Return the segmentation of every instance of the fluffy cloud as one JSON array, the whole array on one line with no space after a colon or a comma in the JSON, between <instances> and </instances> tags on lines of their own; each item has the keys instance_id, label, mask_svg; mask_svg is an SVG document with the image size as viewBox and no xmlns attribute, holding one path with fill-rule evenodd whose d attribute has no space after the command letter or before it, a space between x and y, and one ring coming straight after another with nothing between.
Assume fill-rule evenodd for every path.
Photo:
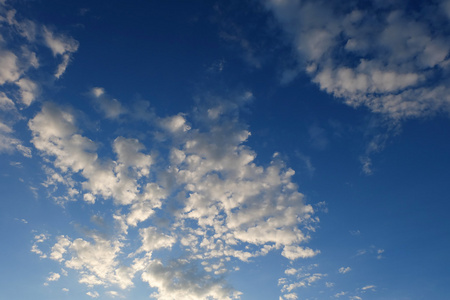
<instances>
[{"instance_id":1,"label":"fluffy cloud","mask_svg":"<svg viewBox=\"0 0 450 300\"><path fill-rule=\"evenodd\" d=\"M200 270L194 265L184 260L179 260L173 261L168 265L164 265L160 260L153 260L142 275L142 279L147 282L152 287L157 288L158 292L151 295L160 300L167 300L184 299L188 300L207 299L227 300L232 299L238 299L241 293L233 290L227 286L223 280L219 279L211 280L210 276Z\"/></svg>"},{"instance_id":2,"label":"fluffy cloud","mask_svg":"<svg viewBox=\"0 0 450 300\"><path fill-rule=\"evenodd\" d=\"M349 267L342 267L338 269L339 273L344 274L345 274L351 271L351 268Z\"/></svg>"},{"instance_id":3,"label":"fluffy cloud","mask_svg":"<svg viewBox=\"0 0 450 300\"><path fill-rule=\"evenodd\" d=\"M448 88L448 75L450 42L445 33L449 27L446 2L442 2L442 10L438 3L428 3L426 9L421 8L421 14L416 14L413 7L404 2L394 2L383 6L380 2L374 1L368 6L357 6L352 3L337 5L327 1L263 0L264 4L274 15L297 50L300 64L322 90L342 99L347 104L355 107L363 105L374 111L396 119L422 116L443 110L448 112L450 100Z\"/></svg>"},{"instance_id":4,"label":"fluffy cloud","mask_svg":"<svg viewBox=\"0 0 450 300\"><path fill-rule=\"evenodd\" d=\"M39 57L48 51L47 46L51 49L55 57L54 62L58 63L56 75L57 79L64 73L73 52L77 50L78 42L70 37L59 34L36 22L21 17L19 13L8 3L3 3L0 9L0 86L2 90L0 94L0 152L10 153L17 151L27 157L31 157L31 150L21 141L15 137L13 128L14 124L23 118L21 109L26 108L33 104L39 97L42 85L54 80L48 80L47 72L42 72ZM47 59L46 64L51 66L52 60ZM59 55L63 61L59 64ZM39 72L34 71L39 68Z\"/></svg>"},{"instance_id":5,"label":"fluffy cloud","mask_svg":"<svg viewBox=\"0 0 450 300\"><path fill-rule=\"evenodd\" d=\"M117 203L128 204L138 200L139 188L138 179L148 175L152 159L150 155L143 154L144 146L134 139L118 138L113 142L113 149L117 156L117 161L105 160L101 161L96 153L97 146L93 141L81 135L75 123L75 117L72 112L63 110L52 104L45 104L41 112L28 122L33 135L32 144L46 156L54 158L54 165L66 174L80 172L87 180L82 183L82 188L88 191L83 198L92 204L95 200L94 196L99 195L105 198L113 198Z\"/></svg>"},{"instance_id":6,"label":"fluffy cloud","mask_svg":"<svg viewBox=\"0 0 450 300\"><path fill-rule=\"evenodd\" d=\"M112 141L110 154L115 157L100 156L97 144L83 133L73 111L47 102L29 123L33 144L47 160L51 180L47 180L48 184L65 184L69 190L80 189L80 199L92 204L97 198L112 199L116 209L110 217L116 224L114 234L105 235L92 231L85 237L72 238L59 235L48 256L66 267L79 271L79 282L91 286L106 286L115 285L122 289L131 287L137 274L157 291L153 296L158 299L232 299L240 297L240 293L228 285L224 276L233 270L239 270L233 265L240 261L250 262L252 258L277 251L289 261L316 256L320 252L303 246L310 238L309 233L318 220L311 205L305 204L303 196L292 179L295 172L286 166L276 152L267 166L256 165L256 153L246 146L250 133L237 119L236 106L222 101L207 109L199 108L193 118L198 128L191 128L187 113L153 119L154 131L161 135L154 139L161 144L153 143L154 151L169 149L167 155L151 156L143 142L134 138L117 137ZM307 286L325 276L319 273L307 274L285 287L287 298L291 290L302 285ZM93 94L101 97L105 92L101 89L94 89ZM73 179L74 175L84 179L77 184ZM182 259L174 253L182 253Z\"/></svg>"}]
</instances>

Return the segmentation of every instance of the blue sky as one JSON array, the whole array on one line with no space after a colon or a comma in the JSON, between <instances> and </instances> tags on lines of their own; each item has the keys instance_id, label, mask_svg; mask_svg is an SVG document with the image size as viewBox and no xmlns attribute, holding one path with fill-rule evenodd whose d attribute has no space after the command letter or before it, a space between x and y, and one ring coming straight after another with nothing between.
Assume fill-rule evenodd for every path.
<instances>
[{"instance_id":1,"label":"blue sky","mask_svg":"<svg viewBox=\"0 0 450 300\"><path fill-rule=\"evenodd\" d=\"M156 299L160 300L291 299L450 299L450 263L449 175L450 48L450 1L351 1L347 2L279 0L243 1L0 1L0 299Z\"/></svg>"}]
</instances>

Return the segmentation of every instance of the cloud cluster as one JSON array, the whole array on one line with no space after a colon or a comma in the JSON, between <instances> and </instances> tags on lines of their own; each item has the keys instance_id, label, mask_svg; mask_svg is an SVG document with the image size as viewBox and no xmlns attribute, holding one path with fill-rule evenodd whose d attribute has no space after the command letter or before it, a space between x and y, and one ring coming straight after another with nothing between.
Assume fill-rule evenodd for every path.
<instances>
[{"instance_id":1,"label":"cloud cluster","mask_svg":"<svg viewBox=\"0 0 450 300\"><path fill-rule=\"evenodd\" d=\"M279 299L282 300L298 299L297 293L292 292L299 288L305 288L310 286L314 283L322 279L328 275L326 274L316 272L314 273L311 271L318 267L317 263L312 265L305 266L298 269L290 268L285 270L286 277L280 278L278 281L278 285L281 286L281 291L284 295Z\"/></svg>"},{"instance_id":2,"label":"cloud cluster","mask_svg":"<svg viewBox=\"0 0 450 300\"><path fill-rule=\"evenodd\" d=\"M19 109L27 108L38 98L42 90L42 83L46 81L53 81L43 77L47 73L41 71L53 62L56 66L56 70L53 77L57 79L62 76L73 54L78 48L78 42L72 38L56 32L41 24L19 16L16 10L4 3L0 3L0 86L2 90L0 94L0 152L10 152L18 151L27 157L31 157L31 149L25 147L21 141L14 137L13 125L23 118ZM54 57L53 61L46 58L48 50L52 52ZM41 66L40 61L43 56L47 63Z\"/></svg>"},{"instance_id":3,"label":"cloud cluster","mask_svg":"<svg viewBox=\"0 0 450 300\"><path fill-rule=\"evenodd\" d=\"M448 89L449 59L450 41L447 33L450 27L448 9L449 1L439 1L423 3L418 7L408 1L381 1L334 3L329 1L263 0L265 7L272 12L291 41L298 54L300 63L304 69L321 89L341 99L347 104L354 107L365 106L372 111L397 119L423 116L442 111L449 112L450 94Z\"/></svg>"},{"instance_id":4,"label":"cloud cluster","mask_svg":"<svg viewBox=\"0 0 450 300\"><path fill-rule=\"evenodd\" d=\"M107 286L114 285L123 289L133 286L133 280L139 272L142 280L157 290L152 296L158 299L237 299L242 294L228 285L224 277L239 261L250 262L252 258L277 251L289 261L315 256L319 251L303 246L310 239L309 232L318 220L311 205L307 205L292 178L294 171L286 167L276 152L267 167L255 164L256 153L245 144L251 134L237 118L236 106L222 101L206 109L198 109L189 123L187 114L153 118L154 141L150 150L145 146L146 142L123 136L115 137L111 145L113 157L101 156L96 142L84 135L73 111L50 103L44 104L41 111L29 121L33 145L46 158L49 177L45 184L65 186L73 199L92 204L111 199L116 208L110 217L116 224L114 234L106 236L96 232L90 232L87 237L73 238L61 235L46 256L79 273L79 282L93 287L97 285ZM133 248L128 242L135 235L141 244ZM157 157L148 153L154 150L168 153ZM315 274L302 281L311 282L322 275ZM99 97L104 94L104 90L96 90ZM75 181L77 175L85 180Z\"/></svg>"}]
</instances>

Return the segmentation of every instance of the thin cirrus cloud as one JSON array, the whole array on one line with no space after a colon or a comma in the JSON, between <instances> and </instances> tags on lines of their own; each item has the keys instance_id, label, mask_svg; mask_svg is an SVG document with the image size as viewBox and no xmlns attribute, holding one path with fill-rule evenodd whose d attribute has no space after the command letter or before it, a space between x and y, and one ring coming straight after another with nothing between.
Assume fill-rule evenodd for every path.
<instances>
[{"instance_id":1,"label":"thin cirrus cloud","mask_svg":"<svg viewBox=\"0 0 450 300\"><path fill-rule=\"evenodd\" d=\"M400 119L425 116L443 111L448 113L450 100L448 85L449 60L448 55L450 48L446 34L448 30L449 1L428 2L425 7L416 8L403 1L375 1L364 5L356 6L350 3L333 4L328 1L264 0L264 5L276 18L297 51L299 63L315 83L323 90L353 107L366 106L372 111L396 119Z\"/></svg>"}]
</instances>

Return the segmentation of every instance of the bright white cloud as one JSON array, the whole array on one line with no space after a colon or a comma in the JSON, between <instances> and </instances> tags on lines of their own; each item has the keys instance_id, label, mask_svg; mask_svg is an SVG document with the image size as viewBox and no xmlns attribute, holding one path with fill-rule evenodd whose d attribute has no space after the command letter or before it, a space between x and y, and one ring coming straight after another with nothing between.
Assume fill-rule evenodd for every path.
<instances>
[{"instance_id":1,"label":"bright white cloud","mask_svg":"<svg viewBox=\"0 0 450 300\"><path fill-rule=\"evenodd\" d=\"M85 238L58 237L49 254L50 258L79 273L79 282L91 286L105 286L114 285L124 289L132 286L137 274L157 291L153 296L158 299L238 299L241 294L226 283L224 275L237 269L232 264L238 260L248 262L253 258L276 250L289 261L315 256L320 252L301 245L310 239L309 232L318 220L311 205L307 205L292 178L294 171L286 166L276 153L266 168L255 163L256 153L245 145L250 133L235 117L236 106L221 102L218 107L200 109L195 117L200 124L198 128L190 128L186 113L156 119L154 131L161 133L161 125L165 130L164 140L171 152L166 157L149 155L142 141L132 138L116 137L111 144L111 157L100 157L97 144L82 133L74 112L48 103L28 122L33 136L32 143L46 158L49 165L51 179L47 184L64 184L69 190L80 189L80 198L91 204L100 198L113 200L116 209L111 216L117 224L114 235L108 237L92 232ZM318 273L305 275L285 288L287 296L296 287L309 285L326 275ZM128 238L137 233L141 243L128 244ZM172 251L184 253L184 259L172 258ZM79 183L73 183L74 173L86 180ZM100 97L105 93L101 88L91 92ZM213 110L221 112L210 117Z\"/></svg>"},{"instance_id":2,"label":"bright white cloud","mask_svg":"<svg viewBox=\"0 0 450 300\"><path fill-rule=\"evenodd\" d=\"M339 273L344 274L345 274L351 271L351 268L349 267L342 267L338 269Z\"/></svg>"}]
</instances>

